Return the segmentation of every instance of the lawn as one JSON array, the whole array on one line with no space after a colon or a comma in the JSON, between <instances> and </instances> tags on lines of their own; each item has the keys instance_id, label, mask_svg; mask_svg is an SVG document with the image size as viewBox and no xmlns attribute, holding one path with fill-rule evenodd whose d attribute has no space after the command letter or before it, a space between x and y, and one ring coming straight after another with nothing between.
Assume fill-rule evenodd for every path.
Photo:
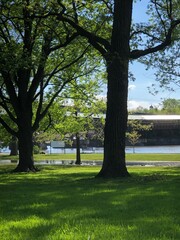
<instances>
[{"instance_id":1,"label":"lawn","mask_svg":"<svg viewBox=\"0 0 180 240\"><path fill-rule=\"evenodd\" d=\"M137 154L129 153L131 154L126 154L126 157L127 161L180 161L180 154ZM75 160L76 156L75 154L35 154L34 157L35 161L48 160ZM103 154L81 154L81 158L83 161L90 160L94 160L94 161L103 159ZM6 154L0 154L0 161L3 160L11 159L12 160L18 160L18 156L10 156Z\"/></svg>"},{"instance_id":2,"label":"lawn","mask_svg":"<svg viewBox=\"0 0 180 240\"><path fill-rule=\"evenodd\" d=\"M2 165L0 168L0 191L1 195L0 214L0 230L1 240L109 240L180 240L180 193L179 189L180 183L179 172L179 168L151 167L152 168L138 167L128 167L132 177L124 179L106 180L93 178L99 170L99 167L71 166L40 166L41 171L36 173L17 173L11 174L9 170L14 169L15 165Z\"/></svg>"}]
</instances>

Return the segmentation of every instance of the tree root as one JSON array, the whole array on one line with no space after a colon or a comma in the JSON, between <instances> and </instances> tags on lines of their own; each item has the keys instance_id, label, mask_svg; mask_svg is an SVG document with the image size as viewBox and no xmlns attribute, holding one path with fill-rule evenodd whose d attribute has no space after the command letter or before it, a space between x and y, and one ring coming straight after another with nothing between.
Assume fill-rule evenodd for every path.
<instances>
[{"instance_id":1,"label":"tree root","mask_svg":"<svg viewBox=\"0 0 180 240\"><path fill-rule=\"evenodd\" d=\"M104 169L102 168L100 172L96 175L96 178L124 178L129 177L131 176L127 170L125 169L121 170L123 169L119 170L115 169Z\"/></svg>"},{"instance_id":2,"label":"tree root","mask_svg":"<svg viewBox=\"0 0 180 240\"><path fill-rule=\"evenodd\" d=\"M13 171L12 169L12 173L17 173L24 172L28 173L29 172L36 172L40 171L38 168L33 165L31 166L24 166L18 165Z\"/></svg>"}]
</instances>

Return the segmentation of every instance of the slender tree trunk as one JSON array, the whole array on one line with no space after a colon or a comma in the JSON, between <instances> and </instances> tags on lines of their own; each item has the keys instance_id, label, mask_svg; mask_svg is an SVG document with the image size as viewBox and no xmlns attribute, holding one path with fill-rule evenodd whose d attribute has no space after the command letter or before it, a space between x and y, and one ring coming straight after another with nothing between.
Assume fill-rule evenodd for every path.
<instances>
[{"instance_id":1,"label":"slender tree trunk","mask_svg":"<svg viewBox=\"0 0 180 240\"><path fill-rule=\"evenodd\" d=\"M135 145L133 145L133 153L135 153Z\"/></svg>"},{"instance_id":2,"label":"slender tree trunk","mask_svg":"<svg viewBox=\"0 0 180 240\"><path fill-rule=\"evenodd\" d=\"M76 133L76 160L75 164L80 165L81 163L80 147L80 138L79 133Z\"/></svg>"},{"instance_id":3,"label":"slender tree trunk","mask_svg":"<svg viewBox=\"0 0 180 240\"><path fill-rule=\"evenodd\" d=\"M129 46L130 30L132 10L132 0L115 0L113 26L111 46L112 46L111 52L109 54L106 59L107 63L108 82L107 103L106 121L105 125L104 138L104 159L102 168L97 177L114 177L129 176L126 166L125 159L125 136L127 125L127 119L128 115L127 110L128 82L128 75L129 53Z\"/></svg>"},{"instance_id":4,"label":"slender tree trunk","mask_svg":"<svg viewBox=\"0 0 180 240\"><path fill-rule=\"evenodd\" d=\"M22 172L35 171L37 170L34 165L33 154L33 138L32 125L31 127L32 121L32 110L27 108L26 111L22 112L19 117L19 132L18 136L19 148L19 161L18 165L14 171L17 172Z\"/></svg>"},{"instance_id":5,"label":"slender tree trunk","mask_svg":"<svg viewBox=\"0 0 180 240\"><path fill-rule=\"evenodd\" d=\"M12 139L9 145L10 152L10 156L17 156L18 154L18 142L16 137L14 136L12 136Z\"/></svg>"}]
</instances>

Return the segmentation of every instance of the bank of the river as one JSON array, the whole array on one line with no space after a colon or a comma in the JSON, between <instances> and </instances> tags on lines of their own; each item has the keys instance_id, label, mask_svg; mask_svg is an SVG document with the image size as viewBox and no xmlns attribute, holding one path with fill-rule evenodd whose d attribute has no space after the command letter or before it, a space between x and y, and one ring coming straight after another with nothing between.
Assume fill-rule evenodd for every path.
<instances>
[{"instance_id":1,"label":"bank of the river","mask_svg":"<svg viewBox=\"0 0 180 240\"><path fill-rule=\"evenodd\" d=\"M154 161L168 161L172 162L176 161L180 161L180 154L146 154L140 154L137 153L133 154L126 154L126 160L129 161ZM44 161L53 160L60 161L64 161L68 160L69 161L73 161L76 159L76 155L74 154L35 154L34 156L34 160L38 162L39 161ZM84 161L102 161L103 159L103 154L95 154L91 153L93 154L81 154L81 160ZM12 160L16 161L18 160L18 156L10 156L7 154L2 154L1 152L0 157L0 162L2 162L4 160Z\"/></svg>"}]
</instances>

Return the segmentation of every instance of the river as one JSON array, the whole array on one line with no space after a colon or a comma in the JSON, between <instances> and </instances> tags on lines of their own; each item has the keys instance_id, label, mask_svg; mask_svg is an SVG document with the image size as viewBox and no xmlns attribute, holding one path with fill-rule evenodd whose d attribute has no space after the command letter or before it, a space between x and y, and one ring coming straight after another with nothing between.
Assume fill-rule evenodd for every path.
<instances>
[{"instance_id":1,"label":"river","mask_svg":"<svg viewBox=\"0 0 180 240\"><path fill-rule=\"evenodd\" d=\"M169 146L136 146L134 149L135 153L168 153L166 154L175 153L180 153L180 145L171 145ZM62 148L63 149L51 148L50 147L47 149L47 153L75 153L75 149L73 147L72 149L70 148L66 149ZM84 148L86 149L81 149L81 153L103 153L103 148ZM130 146L126 147L126 153L133 153L133 147L128 147Z\"/></svg>"},{"instance_id":2,"label":"river","mask_svg":"<svg viewBox=\"0 0 180 240\"><path fill-rule=\"evenodd\" d=\"M170 145L168 146L136 146L134 149L135 153L157 153L172 154L170 153L180 154L180 145ZM53 154L57 153L61 154L66 153L74 153L76 152L75 148L53 148L48 146L48 148L45 152L49 154ZM81 149L81 153L103 153L103 148L83 148L85 149ZM126 153L133 153L133 147L128 147L130 146L126 147ZM4 149L0 149L0 152L3 153L8 153L10 152L9 148L2 148Z\"/></svg>"}]
</instances>

